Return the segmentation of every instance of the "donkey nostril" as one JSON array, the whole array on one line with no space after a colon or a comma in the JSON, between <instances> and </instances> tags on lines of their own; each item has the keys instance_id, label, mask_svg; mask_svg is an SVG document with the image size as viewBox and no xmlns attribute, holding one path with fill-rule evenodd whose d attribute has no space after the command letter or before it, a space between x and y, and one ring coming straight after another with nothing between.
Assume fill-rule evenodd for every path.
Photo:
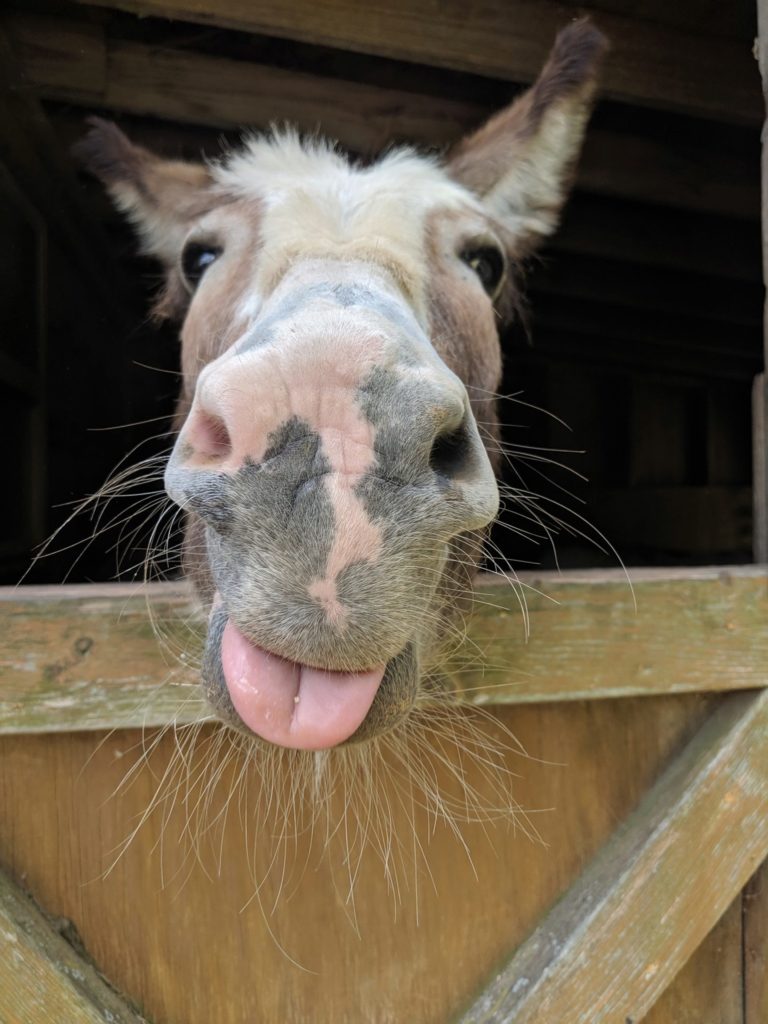
<instances>
[{"instance_id":1,"label":"donkey nostril","mask_svg":"<svg viewBox=\"0 0 768 1024\"><path fill-rule=\"evenodd\" d=\"M231 439L224 421L217 416L202 411L195 419L188 434L188 440L194 450L195 454L218 461L227 457L232 449Z\"/></svg>"},{"instance_id":2,"label":"donkey nostril","mask_svg":"<svg viewBox=\"0 0 768 1024\"><path fill-rule=\"evenodd\" d=\"M450 478L457 478L466 467L471 459L472 448L465 421L460 426L442 434L434 439L429 458L429 464L432 470L439 476Z\"/></svg>"}]
</instances>

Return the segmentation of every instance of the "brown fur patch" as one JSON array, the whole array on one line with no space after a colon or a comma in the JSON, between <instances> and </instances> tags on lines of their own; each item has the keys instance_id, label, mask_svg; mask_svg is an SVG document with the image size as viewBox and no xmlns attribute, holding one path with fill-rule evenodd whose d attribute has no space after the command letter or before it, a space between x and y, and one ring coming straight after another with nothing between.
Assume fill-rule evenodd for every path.
<instances>
[{"instance_id":1,"label":"brown fur patch","mask_svg":"<svg viewBox=\"0 0 768 1024\"><path fill-rule=\"evenodd\" d=\"M436 210L426 221L425 244L428 268L427 301L430 323L430 335L436 351L453 372L457 374L467 387L470 402L493 466L497 469L498 455L491 449L498 448L498 424L496 410L496 394L501 378L501 354L497 326L497 314L490 300L482 294L479 285L462 277L452 248L448 249L443 240L444 235L461 215ZM515 286L508 283L509 291Z\"/></svg>"},{"instance_id":2,"label":"brown fur patch","mask_svg":"<svg viewBox=\"0 0 768 1024\"><path fill-rule=\"evenodd\" d=\"M515 101L458 144L449 157L448 169L454 177L480 196L486 196L494 189L502 188L505 178L510 180L509 191L519 193L511 204L522 217L526 214L525 203L530 202L531 211L541 226L537 234L545 234L554 229L560 209L570 186L588 114L595 91L600 64L608 46L606 38L588 19L581 19L566 27L558 35L546 64L534 85ZM526 232L526 247L536 240L536 230ZM566 126L553 127L551 121L559 115ZM517 250L524 246L519 238Z\"/></svg>"},{"instance_id":3,"label":"brown fur patch","mask_svg":"<svg viewBox=\"0 0 768 1024\"><path fill-rule=\"evenodd\" d=\"M93 174L103 182L117 204L130 218L141 234L145 251L158 257L168 266L174 261L184 235L191 222L222 200L211 193L211 176L205 164L164 159L131 142L115 124L97 117L89 118L90 129L86 136L73 146L73 155Z\"/></svg>"}]
</instances>

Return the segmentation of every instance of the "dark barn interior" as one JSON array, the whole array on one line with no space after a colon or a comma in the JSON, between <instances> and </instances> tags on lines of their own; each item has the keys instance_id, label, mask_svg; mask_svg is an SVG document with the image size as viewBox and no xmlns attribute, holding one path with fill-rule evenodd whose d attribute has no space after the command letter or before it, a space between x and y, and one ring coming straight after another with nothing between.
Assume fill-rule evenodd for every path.
<instances>
[{"instance_id":1,"label":"dark barn interior","mask_svg":"<svg viewBox=\"0 0 768 1024\"><path fill-rule=\"evenodd\" d=\"M753 51L753 2L597 0L589 10L615 44L573 192L560 232L527 272L530 322L505 331L502 416L510 455L505 479L537 496L508 506L495 534L500 566L552 566L648 565L752 561L751 388L763 365L759 161L762 90ZM0 144L0 191L3 228L0 375L2 423L13 439L6 474L0 566L3 583L15 583L29 567L32 553L84 496L94 493L116 467L167 449L179 362L173 324L154 325L147 317L158 268L137 256L133 239L94 181L79 172L69 152L90 113L112 118L134 139L173 157L214 156L245 127L292 120L306 131L321 130L364 159L393 141L440 149L504 104L534 75L553 33L532 16L530 74L506 69L503 39L498 52L480 50L482 32L449 39L389 34L377 44L375 27L351 41L343 28L283 24L273 9L259 32L196 23L183 3L91 4L16 0L2 14L3 129ZM167 541L157 479L140 479L129 496L74 518L27 574L28 583L141 576L144 547ZM628 63L622 31L647 52L643 66ZM448 23L461 25L463 7L438 4ZM567 2L559 7L552 29L583 9Z\"/></svg>"}]
</instances>

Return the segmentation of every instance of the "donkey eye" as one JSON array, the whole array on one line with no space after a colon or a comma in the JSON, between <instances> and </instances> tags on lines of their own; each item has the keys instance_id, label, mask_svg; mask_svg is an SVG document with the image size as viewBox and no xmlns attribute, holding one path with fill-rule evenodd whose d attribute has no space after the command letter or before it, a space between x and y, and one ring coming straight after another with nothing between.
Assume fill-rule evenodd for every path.
<instances>
[{"instance_id":1,"label":"donkey eye","mask_svg":"<svg viewBox=\"0 0 768 1024\"><path fill-rule=\"evenodd\" d=\"M505 263L503 254L494 246L483 246L465 250L459 255L462 260L473 269L487 293L493 296L497 290L505 272Z\"/></svg>"},{"instance_id":2,"label":"donkey eye","mask_svg":"<svg viewBox=\"0 0 768 1024\"><path fill-rule=\"evenodd\" d=\"M184 247L181 258L181 265L183 276L188 286L192 291L196 288L203 275L208 268L221 254L222 249L210 244L195 242L190 242Z\"/></svg>"}]
</instances>

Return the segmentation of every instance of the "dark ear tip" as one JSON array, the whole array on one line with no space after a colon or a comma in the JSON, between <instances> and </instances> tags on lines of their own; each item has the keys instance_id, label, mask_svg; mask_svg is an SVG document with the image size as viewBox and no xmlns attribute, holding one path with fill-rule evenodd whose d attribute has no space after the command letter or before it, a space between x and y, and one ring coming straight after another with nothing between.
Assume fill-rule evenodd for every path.
<instances>
[{"instance_id":1,"label":"dark ear tip","mask_svg":"<svg viewBox=\"0 0 768 1024\"><path fill-rule=\"evenodd\" d=\"M107 184L124 179L129 176L136 163L138 151L115 123L97 116L91 116L86 119L89 129L85 135L71 146L70 151L74 159L90 172Z\"/></svg>"},{"instance_id":2,"label":"dark ear tip","mask_svg":"<svg viewBox=\"0 0 768 1024\"><path fill-rule=\"evenodd\" d=\"M567 50L571 52L577 51L585 62L596 62L601 59L610 47L610 41L589 17L585 16L574 20L558 33L555 44L556 51Z\"/></svg>"}]
</instances>

